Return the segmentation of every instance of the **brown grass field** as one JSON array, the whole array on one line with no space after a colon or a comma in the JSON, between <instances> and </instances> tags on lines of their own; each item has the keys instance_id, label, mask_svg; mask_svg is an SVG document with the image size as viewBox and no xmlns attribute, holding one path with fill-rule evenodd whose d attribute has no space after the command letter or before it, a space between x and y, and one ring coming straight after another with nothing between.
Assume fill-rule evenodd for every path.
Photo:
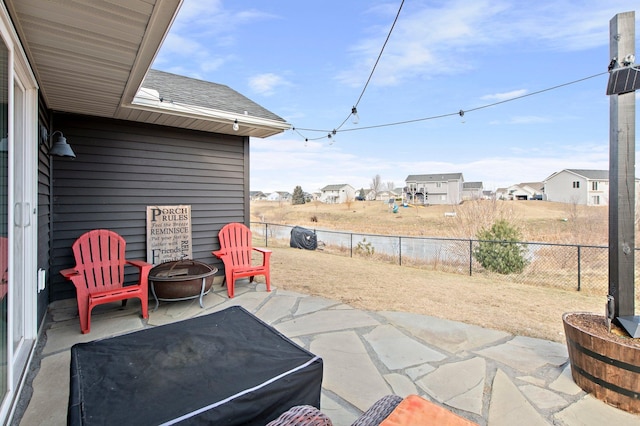
<instances>
[{"instance_id":1,"label":"brown grass field","mask_svg":"<svg viewBox=\"0 0 640 426\"><path fill-rule=\"evenodd\" d=\"M446 273L397 265L364 258L335 255L320 251L301 250L269 244L272 251L272 283L279 288L334 299L360 309L375 311L400 311L434 316L505 331L515 334L563 342L562 313L570 311L584 311L604 314L606 291L596 294L511 282L507 279L496 280L486 276L473 276ZM484 201L466 202L458 206L401 207L395 215L383 202L356 202L332 205L316 202L299 205L265 201L251 203L251 221L374 234L416 236L474 238L479 229L490 226L497 218L506 218L519 229L524 241L607 245L607 207L587 207L540 201ZM445 217L444 212L456 212L456 217Z\"/></svg>"}]
</instances>

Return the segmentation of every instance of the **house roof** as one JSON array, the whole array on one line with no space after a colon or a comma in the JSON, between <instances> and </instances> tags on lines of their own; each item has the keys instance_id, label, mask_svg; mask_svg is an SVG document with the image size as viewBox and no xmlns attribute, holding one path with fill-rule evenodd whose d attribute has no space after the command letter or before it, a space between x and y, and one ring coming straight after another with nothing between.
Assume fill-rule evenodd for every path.
<instances>
[{"instance_id":1,"label":"house roof","mask_svg":"<svg viewBox=\"0 0 640 426\"><path fill-rule=\"evenodd\" d=\"M152 63L180 7L182 0L115 0L91 2L16 0L4 0L23 47L24 53L32 68L38 82L40 93L47 107L55 111L121 119L214 132L249 136L264 137L279 133L291 126L276 115L269 116L263 108L257 116L251 116L256 110L244 101L230 111L213 109L209 104L185 111L174 105L169 109L166 104L159 107L143 102L139 106L135 101ZM245 117L247 122L236 133L232 129L233 119L241 122ZM240 100L228 90L224 92L228 101ZM179 80L172 87L178 88L185 81ZM221 102L221 108L228 108L229 102ZM220 94L220 90L213 90L210 95ZM248 118L243 114L248 110ZM194 97L186 101L195 101Z\"/></svg>"},{"instance_id":2,"label":"house roof","mask_svg":"<svg viewBox=\"0 0 640 426\"><path fill-rule=\"evenodd\" d=\"M429 174L413 175L409 175L405 180L406 182L413 181L423 182L434 181L444 181L459 180L463 180L462 173L441 173L439 174Z\"/></svg>"},{"instance_id":3,"label":"house roof","mask_svg":"<svg viewBox=\"0 0 640 426\"><path fill-rule=\"evenodd\" d=\"M587 179L592 180L609 180L609 170L596 170L574 169L566 169L566 171L579 175Z\"/></svg>"},{"instance_id":4,"label":"house roof","mask_svg":"<svg viewBox=\"0 0 640 426\"><path fill-rule=\"evenodd\" d=\"M333 185L328 185L321 189L321 191L336 191L342 189L347 186L351 186L347 184L335 184Z\"/></svg>"},{"instance_id":5,"label":"house roof","mask_svg":"<svg viewBox=\"0 0 640 426\"><path fill-rule=\"evenodd\" d=\"M483 187L483 183L481 182L464 182L463 185L463 189L482 189Z\"/></svg>"}]
</instances>

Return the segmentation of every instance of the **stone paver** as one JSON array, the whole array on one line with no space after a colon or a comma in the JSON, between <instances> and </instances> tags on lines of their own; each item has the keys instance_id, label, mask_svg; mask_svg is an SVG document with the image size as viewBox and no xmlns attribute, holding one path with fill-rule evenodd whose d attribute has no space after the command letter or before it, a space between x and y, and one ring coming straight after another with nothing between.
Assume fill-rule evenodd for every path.
<instances>
[{"instance_id":1,"label":"stone paver","mask_svg":"<svg viewBox=\"0 0 640 426\"><path fill-rule=\"evenodd\" d=\"M325 366L324 370L323 387L345 399L361 410L364 411L382 396L391 393L391 388L381 376L357 334L352 331L343 331L339 332L324 334L313 340L310 346L311 352L322 357Z\"/></svg>"},{"instance_id":2,"label":"stone paver","mask_svg":"<svg viewBox=\"0 0 640 426\"><path fill-rule=\"evenodd\" d=\"M490 405L489 407L488 424L495 426L505 426L522 425L526 424L528 426L547 425L551 424L545 420L525 398L502 370L497 370L493 381Z\"/></svg>"},{"instance_id":3,"label":"stone paver","mask_svg":"<svg viewBox=\"0 0 640 426\"><path fill-rule=\"evenodd\" d=\"M558 421L560 425L567 426L579 425L584 426L600 426L604 425L627 426L636 426L640 424L640 416L631 414L608 405L586 394L585 397L556 414L553 418Z\"/></svg>"},{"instance_id":4,"label":"stone paver","mask_svg":"<svg viewBox=\"0 0 640 426\"><path fill-rule=\"evenodd\" d=\"M391 370L395 370L417 365L427 362L440 361L447 357L440 352L433 350L409 337L399 331L394 327L390 325L383 325L364 335L365 339L370 343L373 349L382 362Z\"/></svg>"},{"instance_id":5,"label":"stone paver","mask_svg":"<svg viewBox=\"0 0 640 426\"><path fill-rule=\"evenodd\" d=\"M500 331L486 329L476 326L428 316L398 312L380 312L379 314L386 318L392 325L405 329L413 335L429 344L452 353L457 353L463 351L468 351L510 337L508 333Z\"/></svg>"},{"instance_id":6,"label":"stone paver","mask_svg":"<svg viewBox=\"0 0 640 426\"><path fill-rule=\"evenodd\" d=\"M297 317L289 321L284 321L276 325L277 329L288 337L293 337L310 334L316 334L333 331L345 330L362 327L375 326L381 324L370 315L362 311L350 309L351 310L342 310L329 310L316 312L308 315Z\"/></svg>"},{"instance_id":7,"label":"stone paver","mask_svg":"<svg viewBox=\"0 0 640 426\"><path fill-rule=\"evenodd\" d=\"M269 293L264 284L239 280L236 284L236 297L228 299L225 287L216 284L204 299L204 310L200 307L197 299L183 302L162 302L147 322L140 317L139 301L130 301L126 308L100 306L92 317L92 332L87 335L80 334L75 301L61 301L51 305L50 316L54 320L46 325L46 345L36 356L40 362L40 370L27 386L33 389L31 399L19 405L27 406L19 425L65 424L68 396L70 349L71 345L209 314L236 305L242 306L302 346L323 358L324 372L321 408L337 426L349 425L364 411L382 396L392 393L404 397L410 394L418 394L483 426L524 425L599 426L605 424L640 425L640 416L621 411L587 395L573 382L565 345L511 334L438 318L398 312L369 312L358 310L337 301L280 290L275 285Z\"/></svg>"},{"instance_id":8,"label":"stone paver","mask_svg":"<svg viewBox=\"0 0 640 426\"><path fill-rule=\"evenodd\" d=\"M530 374L539 368L546 365L560 366L567 362L568 356L566 346L561 344L544 340L517 336L503 344L486 348L475 352L476 354L493 359L525 373Z\"/></svg>"},{"instance_id":9,"label":"stone paver","mask_svg":"<svg viewBox=\"0 0 640 426\"><path fill-rule=\"evenodd\" d=\"M483 358L475 357L471 359L442 365L433 372L418 380L417 384L429 394L433 399L459 409L481 415L483 404L483 396L486 374L486 362Z\"/></svg>"}]
</instances>

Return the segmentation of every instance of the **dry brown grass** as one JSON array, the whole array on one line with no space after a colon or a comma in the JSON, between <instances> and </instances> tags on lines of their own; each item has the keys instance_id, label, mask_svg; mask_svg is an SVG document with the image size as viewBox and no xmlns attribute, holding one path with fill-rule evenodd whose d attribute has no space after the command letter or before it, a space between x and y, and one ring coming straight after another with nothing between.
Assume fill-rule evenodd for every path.
<instances>
[{"instance_id":1,"label":"dry brown grass","mask_svg":"<svg viewBox=\"0 0 640 426\"><path fill-rule=\"evenodd\" d=\"M390 310L430 315L523 335L562 342L564 338L561 317L565 311L583 311L603 313L607 294L602 295L513 283L508 280L446 273L397 265L359 257L352 258L315 251L271 247L274 251L272 262L272 281L277 287L341 301L357 308L374 311ZM253 221L374 234L474 238L478 228L491 225L496 218L506 218L520 229L524 240L578 244L607 244L607 207L568 206L564 204L538 201L509 202L493 201L467 202L458 206L401 207L396 215L383 202L355 202L348 205L329 205L317 202L294 206L283 203L258 202L251 205ZM445 217L444 212L456 212L456 217Z\"/></svg>"},{"instance_id":2,"label":"dry brown grass","mask_svg":"<svg viewBox=\"0 0 640 426\"><path fill-rule=\"evenodd\" d=\"M577 292L488 280L487 278L444 273L376 262L360 258L351 258L314 251L289 248L273 248L271 268L272 282L278 288L337 300L359 309L374 311L400 311L433 316L506 331L514 334L547 339L562 342L564 338L562 331L562 313L569 311L604 312L604 302L606 298Z\"/></svg>"},{"instance_id":3,"label":"dry brown grass","mask_svg":"<svg viewBox=\"0 0 640 426\"><path fill-rule=\"evenodd\" d=\"M251 203L252 221L359 232L372 234L417 236L474 238L479 228L490 226L499 218L507 219L521 230L524 240L573 244L606 244L607 236L608 211L606 207L593 207L570 205L563 203L536 201L502 201L481 200L465 202L460 205L441 205L400 207L397 214L392 213L387 204L380 201L353 202L349 204L327 204L316 201L301 205L264 201ZM445 212L456 212L456 217L445 217Z\"/></svg>"}]
</instances>

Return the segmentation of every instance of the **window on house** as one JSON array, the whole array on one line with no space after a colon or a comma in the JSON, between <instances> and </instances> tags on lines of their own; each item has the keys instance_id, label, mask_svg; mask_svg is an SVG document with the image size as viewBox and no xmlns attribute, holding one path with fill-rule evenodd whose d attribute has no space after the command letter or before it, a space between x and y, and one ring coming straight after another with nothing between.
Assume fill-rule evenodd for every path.
<instances>
[{"instance_id":1,"label":"window on house","mask_svg":"<svg viewBox=\"0 0 640 426\"><path fill-rule=\"evenodd\" d=\"M573 184L573 188L580 188L580 182L578 181L574 181Z\"/></svg>"},{"instance_id":2,"label":"window on house","mask_svg":"<svg viewBox=\"0 0 640 426\"><path fill-rule=\"evenodd\" d=\"M592 197L592 204L595 205L600 205L600 196L597 195Z\"/></svg>"},{"instance_id":3,"label":"window on house","mask_svg":"<svg viewBox=\"0 0 640 426\"><path fill-rule=\"evenodd\" d=\"M598 189L598 181L593 181L591 187L592 185L592 190L597 191Z\"/></svg>"},{"instance_id":4,"label":"window on house","mask_svg":"<svg viewBox=\"0 0 640 426\"><path fill-rule=\"evenodd\" d=\"M436 185L437 188L441 188L442 184L441 182L437 182Z\"/></svg>"}]
</instances>

